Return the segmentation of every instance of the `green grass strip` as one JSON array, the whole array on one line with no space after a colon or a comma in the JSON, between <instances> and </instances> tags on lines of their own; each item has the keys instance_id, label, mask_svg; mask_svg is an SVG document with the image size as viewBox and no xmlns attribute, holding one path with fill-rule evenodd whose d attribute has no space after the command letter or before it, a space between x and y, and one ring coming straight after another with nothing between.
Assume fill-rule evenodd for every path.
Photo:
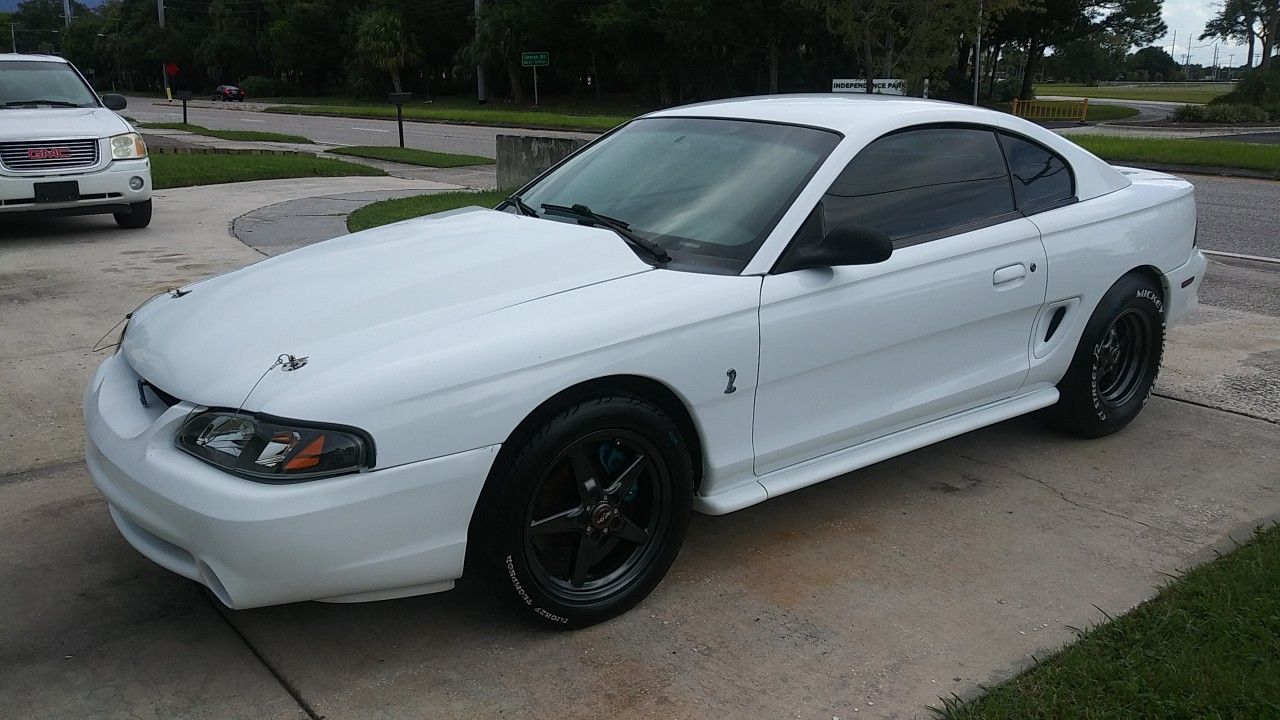
<instances>
[{"instance_id":1,"label":"green grass strip","mask_svg":"<svg viewBox=\"0 0 1280 720\"><path fill-rule=\"evenodd\" d=\"M327 152L339 154L423 166L439 168L447 168L491 164L496 161L485 157L462 154L455 154L391 146L349 146L329 149Z\"/></svg>"},{"instance_id":2,"label":"green grass strip","mask_svg":"<svg viewBox=\"0 0 1280 720\"><path fill-rule=\"evenodd\" d=\"M151 156L153 187L158 189L284 178L354 176L381 176L386 174L382 170L364 165L334 159L300 155L192 154L160 154Z\"/></svg>"},{"instance_id":3,"label":"green grass strip","mask_svg":"<svg viewBox=\"0 0 1280 720\"><path fill-rule=\"evenodd\" d=\"M1072 135L1069 139L1108 161L1231 168L1265 172L1280 179L1280 146L1235 142L1186 139L1138 138L1093 135Z\"/></svg>"},{"instance_id":4,"label":"green grass strip","mask_svg":"<svg viewBox=\"0 0 1280 720\"><path fill-rule=\"evenodd\" d=\"M493 207L499 203L507 196L507 192L493 190L491 191L460 191L420 195L386 200L373 203L360 208L349 215L347 219L347 226L350 231L354 232L425 215L468 206Z\"/></svg>"},{"instance_id":5,"label":"green grass strip","mask_svg":"<svg viewBox=\"0 0 1280 720\"><path fill-rule=\"evenodd\" d=\"M624 115L580 115L534 110L493 109L405 106L404 113L405 120L484 125L493 126L598 131L608 130L632 118ZM395 120L396 112L394 106L336 105L288 105L267 107L264 111L275 113L382 119Z\"/></svg>"},{"instance_id":6,"label":"green grass strip","mask_svg":"<svg viewBox=\"0 0 1280 720\"><path fill-rule=\"evenodd\" d=\"M180 130L206 136L229 140L259 142L272 142L310 144L314 141L303 136L283 133L243 130L212 129L192 124L168 122L144 122L135 124L139 127L145 129L161 129Z\"/></svg>"},{"instance_id":7,"label":"green grass strip","mask_svg":"<svg viewBox=\"0 0 1280 720\"><path fill-rule=\"evenodd\" d=\"M946 700L938 713L949 720L976 720L1074 718L1140 720L1162 718L1280 718L1280 566L1280 527L1273 526L1232 552L1183 575L1163 589L1156 598L1115 619L1085 631L1077 642L973 701Z\"/></svg>"}]
</instances>

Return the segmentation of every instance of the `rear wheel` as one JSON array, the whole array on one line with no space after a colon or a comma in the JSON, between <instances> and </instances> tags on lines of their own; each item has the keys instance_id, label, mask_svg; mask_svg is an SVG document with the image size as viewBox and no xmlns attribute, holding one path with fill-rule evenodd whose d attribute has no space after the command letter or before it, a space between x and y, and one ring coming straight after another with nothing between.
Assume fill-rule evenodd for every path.
<instances>
[{"instance_id":1,"label":"rear wheel","mask_svg":"<svg viewBox=\"0 0 1280 720\"><path fill-rule=\"evenodd\" d=\"M694 489L690 452L677 427L659 408L638 397L619 394L586 399L558 412L533 433L510 462L495 468L477 509L471 540L479 561L499 593L525 616L557 628L582 628L624 612L648 595L669 569L683 541Z\"/></svg>"},{"instance_id":2,"label":"rear wheel","mask_svg":"<svg viewBox=\"0 0 1280 720\"><path fill-rule=\"evenodd\" d=\"M130 205L130 213L114 213L113 216L119 227L127 229L138 229L148 227L152 214L152 199Z\"/></svg>"},{"instance_id":3,"label":"rear wheel","mask_svg":"<svg viewBox=\"0 0 1280 720\"><path fill-rule=\"evenodd\" d=\"M1067 373L1059 385L1061 396L1056 408L1059 420L1066 429L1082 436L1096 438L1111 434L1123 428L1137 416L1147 401L1159 370L1163 349L1165 318L1161 290L1158 284L1138 273L1132 273L1122 278L1106 293L1090 318Z\"/></svg>"}]
</instances>

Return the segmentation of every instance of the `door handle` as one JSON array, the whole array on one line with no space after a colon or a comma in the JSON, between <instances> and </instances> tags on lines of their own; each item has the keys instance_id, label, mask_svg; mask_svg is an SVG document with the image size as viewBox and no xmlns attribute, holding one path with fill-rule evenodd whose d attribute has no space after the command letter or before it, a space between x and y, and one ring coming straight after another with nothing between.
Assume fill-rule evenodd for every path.
<instances>
[{"instance_id":1,"label":"door handle","mask_svg":"<svg viewBox=\"0 0 1280 720\"><path fill-rule=\"evenodd\" d=\"M993 272L993 284L998 286L1007 283L1023 279L1026 277L1026 267L1022 264L1017 264L999 268Z\"/></svg>"}]
</instances>

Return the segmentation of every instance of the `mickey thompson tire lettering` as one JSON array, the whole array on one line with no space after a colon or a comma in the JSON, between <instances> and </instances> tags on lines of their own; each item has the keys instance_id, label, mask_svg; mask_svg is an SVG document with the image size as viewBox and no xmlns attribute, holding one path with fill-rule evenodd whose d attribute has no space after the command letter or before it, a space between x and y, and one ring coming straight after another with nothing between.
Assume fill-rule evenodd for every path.
<instances>
[{"instance_id":1,"label":"mickey thompson tire lettering","mask_svg":"<svg viewBox=\"0 0 1280 720\"><path fill-rule=\"evenodd\" d=\"M1069 431L1087 437L1101 437L1120 430L1135 418L1149 399L1163 353L1165 322L1165 308L1160 286L1147 276L1134 272L1123 277L1107 291L1088 320L1068 371L1059 384L1060 399L1055 411L1060 424Z\"/></svg>"},{"instance_id":2,"label":"mickey thompson tire lettering","mask_svg":"<svg viewBox=\"0 0 1280 720\"><path fill-rule=\"evenodd\" d=\"M506 558L506 566L509 577L517 593L526 605L530 606L532 611L551 621L566 624L568 623L568 618L557 615L538 607L533 607L533 601L524 589L518 578L514 565L513 557L509 554Z\"/></svg>"}]
</instances>

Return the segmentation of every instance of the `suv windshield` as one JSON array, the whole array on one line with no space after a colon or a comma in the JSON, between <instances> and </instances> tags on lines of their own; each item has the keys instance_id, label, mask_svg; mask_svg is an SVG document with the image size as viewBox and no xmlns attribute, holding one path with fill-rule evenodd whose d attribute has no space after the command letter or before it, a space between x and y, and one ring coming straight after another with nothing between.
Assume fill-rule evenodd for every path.
<instances>
[{"instance_id":1,"label":"suv windshield","mask_svg":"<svg viewBox=\"0 0 1280 720\"><path fill-rule=\"evenodd\" d=\"M30 105L51 105L65 107L97 107L99 103L95 94L69 65L61 62L39 61L8 61L0 61L0 107L18 107Z\"/></svg>"},{"instance_id":2,"label":"suv windshield","mask_svg":"<svg viewBox=\"0 0 1280 720\"><path fill-rule=\"evenodd\" d=\"M636 120L578 154L520 195L524 202L548 219L576 223L574 215L543 211L543 204L564 206L585 205L593 212L625 223L630 231L661 246L674 258L669 267L706 272L739 273L813 173L841 139L832 131L762 122L705 118L651 118Z\"/></svg>"}]
</instances>

